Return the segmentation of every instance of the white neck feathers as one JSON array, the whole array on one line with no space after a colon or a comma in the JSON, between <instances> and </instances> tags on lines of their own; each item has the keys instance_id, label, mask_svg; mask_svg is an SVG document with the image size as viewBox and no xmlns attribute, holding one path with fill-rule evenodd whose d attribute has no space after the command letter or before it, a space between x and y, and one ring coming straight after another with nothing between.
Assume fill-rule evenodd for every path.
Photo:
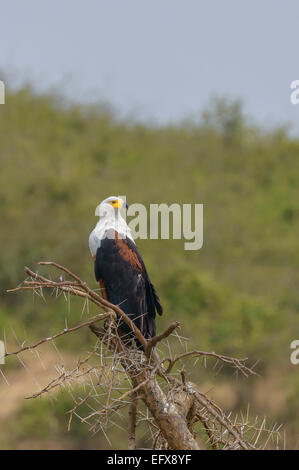
<instances>
[{"instance_id":1,"label":"white neck feathers","mask_svg":"<svg viewBox=\"0 0 299 470\"><path fill-rule=\"evenodd\" d=\"M119 212L114 213L116 214L105 214L105 216L100 218L100 219L93 231L91 233L89 239L89 248L93 257L96 253L97 249L101 246L101 240L107 235L105 235L108 230L114 230L123 237L129 239L134 242L130 229L123 218Z\"/></svg>"}]
</instances>

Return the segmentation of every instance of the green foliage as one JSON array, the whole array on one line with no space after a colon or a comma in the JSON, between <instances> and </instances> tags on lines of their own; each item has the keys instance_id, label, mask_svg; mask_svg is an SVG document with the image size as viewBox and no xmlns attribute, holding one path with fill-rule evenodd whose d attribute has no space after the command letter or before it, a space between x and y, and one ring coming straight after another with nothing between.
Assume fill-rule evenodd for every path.
<instances>
[{"instance_id":1,"label":"green foliage","mask_svg":"<svg viewBox=\"0 0 299 470\"><path fill-rule=\"evenodd\" d=\"M93 439L93 442L88 442L88 434L84 425L75 417L72 421L69 433L66 424L69 418L68 411L72 409L74 405L73 398L69 392L61 391L55 395L55 400L45 397L40 398L23 402L23 404L17 414L16 419L18 423L18 427L14 426L16 421L8 423L8 431L12 434L14 441L14 445L17 446L19 442L24 442L28 439L41 442L46 442L54 438L58 444L60 440L66 442L69 447L76 448L92 446L98 448L97 440ZM88 409L82 410L87 414Z\"/></svg>"},{"instance_id":2,"label":"green foliage","mask_svg":"<svg viewBox=\"0 0 299 470\"><path fill-rule=\"evenodd\" d=\"M298 314L299 252L298 248L299 202L299 140L290 138L283 128L267 132L250 124L244 116L240 103L216 99L198 122L187 121L179 125L157 128L132 122L120 122L107 107L71 106L59 101L57 96L36 96L28 86L16 93L7 93L6 105L0 108L0 205L1 233L0 281L1 289L0 318L1 326L12 326L21 336L24 327L33 340L54 333L65 326L65 316L71 325L81 319L82 302L72 299L70 313L65 299L33 299L31 294L6 294L4 290L16 286L23 278L23 265L34 267L39 260L54 260L80 274L91 286L95 287L92 263L88 248L88 236L96 222L94 211L99 202L109 195L126 195L128 203L204 203L204 247L199 251L184 251L183 242L175 240L141 240L137 242L165 309L165 316L158 320L159 331L173 319L183 322L185 335L190 336L196 348L209 348L221 352L260 359L264 365L274 361L283 370L289 359L288 352L290 341L298 335ZM91 337L86 333L78 333L74 338L60 340L60 347L75 351L88 346ZM31 407L24 419L24 430L33 417Z\"/></svg>"}]
</instances>

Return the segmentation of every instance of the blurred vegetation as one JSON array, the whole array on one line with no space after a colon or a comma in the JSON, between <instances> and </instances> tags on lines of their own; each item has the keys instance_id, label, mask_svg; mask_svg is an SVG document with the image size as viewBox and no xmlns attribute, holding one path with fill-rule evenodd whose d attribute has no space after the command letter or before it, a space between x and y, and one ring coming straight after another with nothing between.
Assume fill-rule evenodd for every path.
<instances>
[{"instance_id":1,"label":"blurred vegetation","mask_svg":"<svg viewBox=\"0 0 299 470\"><path fill-rule=\"evenodd\" d=\"M149 207L149 203L204 203L204 245L200 251L184 251L184 240L141 240L137 242L153 282L156 286L166 314L158 321L158 331L174 320L182 321L184 335L191 338L194 347L259 360L259 371L266 375L274 370L273 389L283 387L286 397L279 410L271 410L273 419L292 422L292 429L299 429L298 381L294 378L298 369L289 362L290 342L299 337L298 314L299 251L298 246L299 211L299 140L288 136L287 129L283 127L269 131L258 128L245 118L240 103L215 98L198 122L187 120L176 126L157 127L133 122L119 121L115 113L105 106L68 105L58 95L37 96L29 86L13 93L7 93L6 104L0 108L0 204L1 232L0 282L1 286L0 325L11 337L13 329L19 337L34 340L63 329L66 315L70 324L75 324L82 314L82 302L75 300L69 312L64 299L44 301L25 294L7 295L6 289L16 286L23 278L23 265L34 267L39 260L53 260L67 266L95 287L92 263L88 248L88 237L96 222L94 211L101 200L110 195L126 195L128 203L139 202ZM50 412L48 400L26 404L15 437L12 427L0 446L12 446L23 434L35 436L37 442L44 434L42 419L53 433L60 433L55 423L58 415L66 427L66 418L53 404ZM76 354L89 348L90 334L82 331L61 340L58 346ZM68 435L79 449L81 432L88 439L88 431L83 427ZM299 440L293 430L289 440L294 446ZM40 432L36 432L35 413L40 417ZM253 395L245 394L247 400L255 400ZM59 406L60 411L67 404L63 400ZM250 390L250 383L239 387Z\"/></svg>"}]
</instances>

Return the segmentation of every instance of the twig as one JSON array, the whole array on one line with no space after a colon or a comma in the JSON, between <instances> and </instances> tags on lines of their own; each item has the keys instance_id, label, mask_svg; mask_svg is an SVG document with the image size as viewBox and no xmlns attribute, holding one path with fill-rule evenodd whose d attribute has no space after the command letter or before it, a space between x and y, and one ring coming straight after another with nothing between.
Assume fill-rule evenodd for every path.
<instances>
[{"instance_id":1,"label":"twig","mask_svg":"<svg viewBox=\"0 0 299 470\"><path fill-rule=\"evenodd\" d=\"M60 332L50 337L39 340L38 342L32 345L28 346L21 347L21 348L15 351L11 352L6 352L4 356L5 357L7 357L13 355L17 355L27 350L31 350L47 342L52 341L57 338L66 334L71 333L85 327L90 326L96 323L101 320L103 320L111 316L110 312L105 314L98 314L96 317L89 321L87 321L76 326L75 327L67 328Z\"/></svg>"},{"instance_id":2,"label":"twig","mask_svg":"<svg viewBox=\"0 0 299 470\"><path fill-rule=\"evenodd\" d=\"M150 339L147 343L146 349L145 351L148 356L149 356L152 350L156 345L156 344L169 336L174 330L180 326L180 322L176 322L178 321L174 322L170 325L168 327L164 332Z\"/></svg>"},{"instance_id":3,"label":"twig","mask_svg":"<svg viewBox=\"0 0 299 470\"><path fill-rule=\"evenodd\" d=\"M207 352L195 350L183 353L173 359L169 359L169 364L167 368L166 373L170 373L175 363L180 360L189 356L198 357L204 356L205 357L211 357L216 358L221 361L230 365L232 365L238 369L246 378L249 374L254 375L259 375L243 363L248 359L246 358L242 359L238 359L223 355L218 354L214 352Z\"/></svg>"}]
</instances>

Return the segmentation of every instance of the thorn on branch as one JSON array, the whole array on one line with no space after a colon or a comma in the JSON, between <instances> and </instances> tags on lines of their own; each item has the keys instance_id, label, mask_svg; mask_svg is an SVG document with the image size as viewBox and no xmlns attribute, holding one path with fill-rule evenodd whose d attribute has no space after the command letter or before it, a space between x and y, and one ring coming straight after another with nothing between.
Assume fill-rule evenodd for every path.
<instances>
[{"instance_id":1,"label":"thorn on branch","mask_svg":"<svg viewBox=\"0 0 299 470\"><path fill-rule=\"evenodd\" d=\"M179 322L171 323L164 332L147 341L131 319L117 306L104 299L77 276L65 267L53 262L40 262L39 265L52 266L68 275L72 280L67 280L60 276L60 281L56 282L37 273L25 266L25 271L29 277L21 285L7 292L30 290L38 292L45 288L66 294L82 297L86 303L90 301L105 311L85 322L44 339L30 346L21 345L20 349L10 353L6 352L5 356L18 354L27 350L32 350L44 343L87 326L100 340L87 358L79 362L75 369L68 372L61 368L57 368L58 376L32 398L52 390L61 385L65 386L74 380L84 380L84 384L89 390L86 396L75 400L75 405L70 412L69 427L73 416L79 417L83 423L92 420L90 429L94 431L101 429L105 435L106 424L113 423L111 418L114 413L119 414L121 409L129 406L128 447L131 451L136 448L136 431L137 399L142 400L147 408L147 415L143 421L155 428L156 439L153 435L153 447L161 449L199 449L199 445L195 438L194 424L199 421L203 424L208 439L213 449L250 449L255 448L262 432L268 432L270 438L276 430L267 430L263 421L262 428L255 424L251 425L247 419L245 423L238 423L237 418L231 419L230 414L226 415L220 407L199 390L198 386L186 381L188 370L182 362L179 378L171 373L174 366L177 362L189 357L198 358L212 358L233 367L245 376L252 374L257 375L253 370L245 365L246 359L238 359L212 352L198 351L186 351L173 358L172 352L169 346L169 356L161 359L159 351L154 349L157 344L167 338L180 326ZM135 349L131 340L128 346L127 336L121 332L118 323L120 319L128 325L144 349ZM78 416L77 409L85 403L93 411L85 418ZM248 430L259 434L252 444L244 437ZM100 364L87 364L88 358L95 355ZM100 327L98 321L107 319L108 326ZM104 405L100 398L104 394L107 398ZM162 377L165 381L161 387L158 377ZM114 391L122 395L115 399ZM124 379L130 384L123 387ZM89 406L92 399L95 406Z\"/></svg>"},{"instance_id":2,"label":"thorn on branch","mask_svg":"<svg viewBox=\"0 0 299 470\"><path fill-rule=\"evenodd\" d=\"M177 328L181 325L180 322L176 321L169 325L167 329L162 333L150 339L147 343L145 350L146 356L150 356L152 350L157 344L159 342L166 338Z\"/></svg>"}]
</instances>

